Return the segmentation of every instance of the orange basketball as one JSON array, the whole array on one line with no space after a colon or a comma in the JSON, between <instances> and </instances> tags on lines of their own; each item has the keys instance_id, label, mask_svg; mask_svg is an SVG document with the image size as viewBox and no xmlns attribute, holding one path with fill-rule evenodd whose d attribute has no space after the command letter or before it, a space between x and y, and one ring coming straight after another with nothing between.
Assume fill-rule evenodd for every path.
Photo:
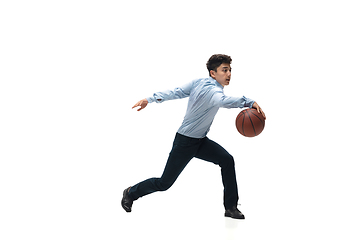
<instances>
[{"instance_id":1,"label":"orange basketball","mask_svg":"<svg viewBox=\"0 0 360 240\"><path fill-rule=\"evenodd\" d=\"M246 137L254 137L260 134L263 130L265 126L265 120L261 113L258 113L256 109L252 108L247 108L249 109L242 110L238 115L236 119L236 127L239 133Z\"/></svg>"}]
</instances>

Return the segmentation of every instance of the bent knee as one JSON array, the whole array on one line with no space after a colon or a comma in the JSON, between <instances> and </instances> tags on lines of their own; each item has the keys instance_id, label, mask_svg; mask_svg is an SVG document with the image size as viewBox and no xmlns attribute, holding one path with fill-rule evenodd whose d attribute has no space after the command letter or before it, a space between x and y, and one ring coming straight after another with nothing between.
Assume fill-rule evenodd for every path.
<instances>
[{"instance_id":1,"label":"bent knee","mask_svg":"<svg viewBox=\"0 0 360 240\"><path fill-rule=\"evenodd\" d=\"M169 189L173 184L173 182L167 182L161 181L161 178L158 183L158 187L159 191L165 191Z\"/></svg>"},{"instance_id":2,"label":"bent knee","mask_svg":"<svg viewBox=\"0 0 360 240\"><path fill-rule=\"evenodd\" d=\"M220 165L226 166L224 165L229 166L234 166L235 164L235 163L234 159L232 155L228 154L229 155L224 156L222 160L222 164Z\"/></svg>"},{"instance_id":3,"label":"bent knee","mask_svg":"<svg viewBox=\"0 0 360 240\"><path fill-rule=\"evenodd\" d=\"M227 161L233 165L235 164L235 162L233 156L229 154L228 157Z\"/></svg>"}]
</instances>

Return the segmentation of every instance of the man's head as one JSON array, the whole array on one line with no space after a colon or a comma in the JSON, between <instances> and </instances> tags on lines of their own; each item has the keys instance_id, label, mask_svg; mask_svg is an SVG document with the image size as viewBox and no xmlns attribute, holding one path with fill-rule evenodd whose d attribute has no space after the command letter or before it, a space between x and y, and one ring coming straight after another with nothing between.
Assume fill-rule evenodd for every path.
<instances>
[{"instance_id":1,"label":"man's head","mask_svg":"<svg viewBox=\"0 0 360 240\"><path fill-rule=\"evenodd\" d=\"M206 65L210 76L219 82L222 86L229 85L231 77L231 67L230 65L232 61L231 57L226 55L220 54L216 54L212 56L211 56Z\"/></svg>"}]
</instances>

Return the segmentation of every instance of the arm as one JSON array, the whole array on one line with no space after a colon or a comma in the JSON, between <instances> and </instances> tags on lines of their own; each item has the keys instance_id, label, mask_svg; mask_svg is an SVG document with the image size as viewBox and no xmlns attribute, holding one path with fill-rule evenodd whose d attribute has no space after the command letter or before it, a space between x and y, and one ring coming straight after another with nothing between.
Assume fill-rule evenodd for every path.
<instances>
[{"instance_id":1,"label":"arm","mask_svg":"<svg viewBox=\"0 0 360 240\"><path fill-rule=\"evenodd\" d=\"M173 90L169 90L161 92L154 93L152 97L149 97L141 100L136 103L132 108L139 107L140 105L140 107L137 111L144 109L147 105L149 103L155 102L160 103L164 101L184 98L189 96L193 85L193 81L189 83Z\"/></svg>"},{"instance_id":2,"label":"arm","mask_svg":"<svg viewBox=\"0 0 360 240\"><path fill-rule=\"evenodd\" d=\"M238 97L233 97L225 96L223 92L222 91L218 91L216 92L215 92L211 100L212 104L217 104L220 106L218 107L229 108L242 108L247 107L252 108L255 101L249 98L247 98L244 96L240 98Z\"/></svg>"},{"instance_id":3,"label":"arm","mask_svg":"<svg viewBox=\"0 0 360 240\"><path fill-rule=\"evenodd\" d=\"M265 114L258 104L253 100L244 96L240 98L236 97L230 97L226 96L221 92L217 92L214 96L214 101L219 103L220 105L220 107L229 108L242 108L246 107L253 108L257 109L258 112L262 114L265 119L266 119L266 115Z\"/></svg>"},{"instance_id":4,"label":"arm","mask_svg":"<svg viewBox=\"0 0 360 240\"><path fill-rule=\"evenodd\" d=\"M178 87L173 90L168 90L154 93L152 97L150 97L146 98L149 104L150 103L155 102L157 103L161 103L165 101L171 100L184 98L189 96L193 85L193 81L191 82L186 84L180 87Z\"/></svg>"}]
</instances>

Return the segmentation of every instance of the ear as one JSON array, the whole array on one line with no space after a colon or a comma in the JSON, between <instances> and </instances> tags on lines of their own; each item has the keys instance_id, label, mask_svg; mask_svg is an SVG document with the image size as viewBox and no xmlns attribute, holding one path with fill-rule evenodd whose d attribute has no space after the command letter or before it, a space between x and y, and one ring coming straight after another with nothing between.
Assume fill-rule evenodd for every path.
<instances>
[{"instance_id":1,"label":"ear","mask_svg":"<svg viewBox=\"0 0 360 240\"><path fill-rule=\"evenodd\" d=\"M214 70L210 70L210 76L215 79L215 71Z\"/></svg>"}]
</instances>

